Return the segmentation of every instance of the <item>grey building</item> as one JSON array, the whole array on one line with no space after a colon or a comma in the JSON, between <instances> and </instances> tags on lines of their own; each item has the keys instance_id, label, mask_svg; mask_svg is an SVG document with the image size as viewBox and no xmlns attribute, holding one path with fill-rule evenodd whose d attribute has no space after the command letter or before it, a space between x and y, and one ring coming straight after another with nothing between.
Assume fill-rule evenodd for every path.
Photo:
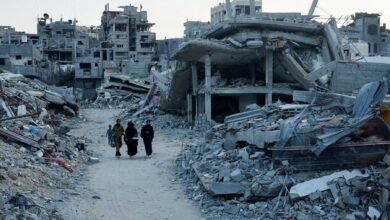
<instances>
[{"instance_id":1,"label":"grey building","mask_svg":"<svg viewBox=\"0 0 390 220\"><path fill-rule=\"evenodd\" d=\"M37 62L35 58L39 55L36 47L32 45L13 45L7 44L9 45L0 45L0 69L8 70L10 72L22 74L26 76L33 77L40 77L36 69Z\"/></svg>"},{"instance_id":2,"label":"grey building","mask_svg":"<svg viewBox=\"0 0 390 220\"><path fill-rule=\"evenodd\" d=\"M188 21L184 23L185 30L184 33L184 37L185 41L187 41L200 38L211 29L211 27L210 22L194 21Z\"/></svg>"},{"instance_id":3,"label":"grey building","mask_svg":"<svg viewBox=\"0 0 390 220\"><path fill-rule=\"evenodd\" d=\"M92 99L96 98L97 93L96 92L96 88L98 88L102 85L103 77L103 69L99 58L85 57L83 58L78 58L75 64L75 79L74 92L78 98L83 99Z\"/></svg>"},{"instance_id":4,"label":"grey building","mask_svg":"<svg viewBox=\"0 0 390 220\"><path fill-rule=\"evenodd\" d=\"M151 65L156 53L156 34L150 30L154 24L148 21L147 13L148 12L131 5L120 7L122 11L109 11L109 5L107 4L101 18L101 25L99 34L101 42L101 56L103 63L103 68L115 68L127 74L132 74L135 72L146 76L149 72L138 72L140 63L142 63L148 67ZM133 63L137 64L134 70L131 69ZM123 68L125 64L126 68Z\"/></svg>"},{"instance_id":5,"label":"grey building","mask_svg":"<svg viewBox=\"0 0 390 220\"><path fill-rule=\"evenodd\" d=\"M351 41L362 40L368 43L370 56L377 55L383 55L390 56L390 37L389 30L386 29L386 24L381 25L380 14L356 13L353 17L353 22L346 26L340 27L340 33L348 37Z\"/></svg>"}]
</instances>

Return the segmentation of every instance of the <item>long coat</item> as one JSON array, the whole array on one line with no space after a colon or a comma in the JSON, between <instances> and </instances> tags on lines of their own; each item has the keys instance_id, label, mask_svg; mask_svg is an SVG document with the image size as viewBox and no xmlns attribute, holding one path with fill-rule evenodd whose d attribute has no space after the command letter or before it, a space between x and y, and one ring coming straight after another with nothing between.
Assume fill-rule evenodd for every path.
<instances>
[{"instance_id":1,"label":"long coat","mask_svg":"<svg viewBox=\"0 0 390 220\"><path fill-rule=\"evenodd\" d=\"M133 127L134 128L128 127L125 132L125 141L128 148L128 154L129 156L133 156L137 154L138 150L137 148L138 144L138 134L137 130Z\"/></svg>"},{"instance_id":2,"label":"long coat","mask_svg":"<svg viewBox=\"0 0 390 220\"><path fill-rule=\"evenodd\" d=\"M122 137L124 133L124 128L119 124L115 124L113 128L113 132L115 144L117 150L119 150L122 146L123 145L122 141Z\"/></svg>"}]
</instances>

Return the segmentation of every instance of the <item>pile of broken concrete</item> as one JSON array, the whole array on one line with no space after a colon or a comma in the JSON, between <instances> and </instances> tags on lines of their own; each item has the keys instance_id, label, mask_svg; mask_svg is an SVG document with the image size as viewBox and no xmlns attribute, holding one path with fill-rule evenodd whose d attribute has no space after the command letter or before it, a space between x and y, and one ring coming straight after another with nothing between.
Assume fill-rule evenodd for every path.
<instances>
[{"instance_id":1,"label":"pile of broken concrete","mask_svg":"<svg viewBox=\"0 0 390 220\"><path fill-rule=\"evenodd\" d=\"M390 169L383 160L390 157L386 155L390 144L390 134L388 125L380 116L379 107L388 91L388 80L369 83L362 87L356 97L340 95L340 94L305 91L294 92L295 104L284 104L280 102L261 108L255 105L248 106L248 111L226 117L225 123L214 126L207 134L204 142L187 146L178 161L178 176L186 184L188 197L200 203L202 210L208 218L249 219L310 219L314 218L329 219L389 219L390 203L389 199L390 181Z\"/></svg>"},{"instance_id":2,"label":"pile of broken concrete","mask_svg":"<svg viewBox=\"0 0 390 220\"><path fill-rule=\"evenodd\" d=\"M70 196L72 191L86 166L86 165L97 161L86 148L86 140L78 139L68 135L69 127L78 122L79 119L70 116L76 116L79 107L71 100L57 93L48 90L49 86L39 81L25 78L20 75L7 73L0 75L1 89L0 94L1 100L0 125L0 219L63 219L57 211L63 200Z\"/></svg>"}]
</instances>

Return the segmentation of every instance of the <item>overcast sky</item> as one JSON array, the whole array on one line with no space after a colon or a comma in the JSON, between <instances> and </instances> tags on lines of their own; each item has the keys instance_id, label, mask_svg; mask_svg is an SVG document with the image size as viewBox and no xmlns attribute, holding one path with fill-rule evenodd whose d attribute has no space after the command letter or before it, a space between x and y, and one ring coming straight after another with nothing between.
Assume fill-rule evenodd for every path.
<instances>
[{"instance_id":1,"label":"overcast sky","mask_svg":"<svg viewBox=\"0 0 390 220\"><path fill-rule=\"evenodd\" d=\"M8 25L16 27L20 31L24 31L32 33L36 33L36 18L44 13L48 13L53 19L57 20L62 17L66 20L75 18L79 21L79 25L85 25L87 26L100 24L100 17L106 3L109 2L111 10L116 10L118 6L123 5L131 4L138 7L141 3L144 10L147 10L149 15L149 22L157 23L152 30L156 32L158 39L177 37L182 37L184 29L183 24L186 20L195 20L210 21L210 8L220 2L224 2L224 0L126 0L0 0L1 5L0 10L0 25ZM390 28L390 0L319 0L319 2L316 14L326 17L333 16L338 17L350 15L356 12L382 13L382 22L388 23ZM306 15L311 3L311 0L263 0L263 11L268 12L301 12Z\"/></svg>"}]
</instances>

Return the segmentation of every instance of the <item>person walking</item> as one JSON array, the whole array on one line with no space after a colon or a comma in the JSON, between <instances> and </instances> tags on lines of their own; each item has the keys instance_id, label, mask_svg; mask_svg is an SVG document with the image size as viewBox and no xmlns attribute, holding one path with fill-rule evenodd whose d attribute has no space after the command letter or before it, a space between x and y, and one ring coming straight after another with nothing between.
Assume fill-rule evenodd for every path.
<instances>
[{"instance_id":1,"label":"person walking","mask_svg":"<svg viewBox=\"0 0 390 220\"><path fill-rule=\"evenodd\" d=\"M121 155L120 150L123 144L122 141L122 137L124 134L124 129L121 124L121 120L117 118L116 123L113 128L113 135L115 143L116 151L116 152L115 156L119 159Z\"/></svg>"},{"instance_id":2,"label":"person walking","mask_svg":"<svg viewBox=\"0 0 390 220\"><path fill-rule=\"evenodd\" d=\"M137 151L138 141L138 133L136 128L135 127L133 122L128 122L128 126L125 131L125 142L127 146L128 150L127 152L130 157L134 156L137 154L138 150Z\"/></svg>"},{"instance_id":3,"label":"person walking","mask_svg":"<svg viewBox=\"0 0 390 220\"><path fill-rule=\"evenodd\" d=\"M143 139L144 144L146 153L146 154L149 158L151 156L153 151L152 148L152 143L154 136L154 132L153 128L151 124L151 120L147 120L146 123L146 125L144 125L141 131L141 136Z\"/></svg>"},{"instance_id":4,"label":"person walking","mask_svg":"<svg viewBox=\"0 0 390 220\"><path fill-rule=\"evenodd\" d=\"M108 139L108 143L111 147L115 147L115 141L114 143L113 133L112 126L111 123L108 127L108 130L106 132L106 136Z\"/></svg>"}]
</instances>

